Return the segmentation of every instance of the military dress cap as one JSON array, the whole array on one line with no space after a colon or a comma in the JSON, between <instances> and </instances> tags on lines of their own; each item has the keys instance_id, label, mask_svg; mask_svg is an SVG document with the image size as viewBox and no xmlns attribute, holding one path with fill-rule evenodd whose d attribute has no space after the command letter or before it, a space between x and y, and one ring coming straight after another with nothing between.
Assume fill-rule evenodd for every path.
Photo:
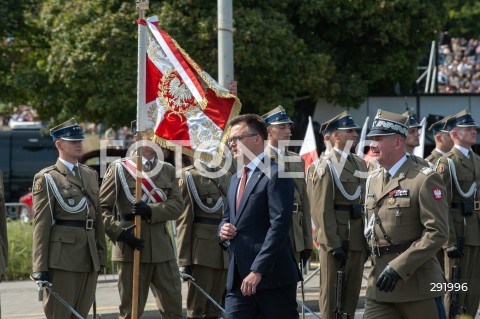
<instances>
[{"instance_id":1,"label":"military dress cap","mask_svg":"<svg viewBox=\"0 0 480 319\"><path fill-rule=\"evenodd\" d=\"M72 119L68 120L61 124L49 130L52 137L53 141L60 139L70 141L79 141L84 139L84 132L82 128L76 121L73 117Z\"/></svg>"},{"instance_id":2,"label":"military dress cap","mask_svg":"<svg viewBox=\"0 0 480 319\"><path fill-rule=\"evenodd\" d=\"M338 115L322 124L320 130L323 135L330 133L338 129L339 130L360 129L360 128L354 121L350 114L346 111L344 111Z\"/></svg>"},{"instance_id":3,"label":"military dress cap","mask_svg":"<svg viewBox=\"0 0 480 319\"><path fill-rule=\"evenodd\" d=\"M286 124L293 124L293 122L287 114L284 108L280 105L275 108L269 112L261 116L267 126L271 125Z\"/></svg>"},{"instance_id":4,"label":"military dress cap","mask_svg":"<svg viewBox=\"0 0 480 319\"><path fill-rule=\"evenodd\" d=\"M470 113L465 108L464 110L456 114L451 116L446 123L445 128L446 132L451 130L455 127L479 127L479 126L472 117Z\"/></svg>"},{"instance_id":5,"label":"military dress cap","mask_svg":"<svg viewBox=\"0 0 480 319\"><path fill-rule=\"evenodd\" d=\"M422 126L412 114L408 111L404 113L401 115L407 116L409 119L409 128L421 128Z\"/></svg>"},{"instance_id":6,"label":"military dress cap","mask_svg":"<svg viewBox=\"0 0 480 319\"><path fill-rule=\"evenodd\" d=\"M447 121L452 117L450 116L448 116L432 124L428 129L428 130L432 132L433 135L437 134L439 132L443 132L448 133L448 131L446 129L446 125Z\"/></svg>"},{"instance_id":7,"label":"military dress cap","mask_svg":"<svg viewBox=\"0 0 480 319\"><path fill-rule=\"evenodd\" d=\"M409 125L409 117L404 115L399 114L386 111L379 109L373 122L372 127L370 131L367 135L369 137L383 135L390 135L399 134L405 137L407 133Z\"/></svg>"}]
</instances>

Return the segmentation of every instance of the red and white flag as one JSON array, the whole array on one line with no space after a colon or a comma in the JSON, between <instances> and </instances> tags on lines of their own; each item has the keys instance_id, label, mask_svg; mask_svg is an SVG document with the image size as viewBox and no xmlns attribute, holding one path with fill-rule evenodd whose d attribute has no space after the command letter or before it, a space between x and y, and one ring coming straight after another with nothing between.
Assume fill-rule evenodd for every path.
<instances>
[{"instance_id":1,"label":"red and white flag","mask_svg":"<svg viewBox=\"0 0 480 319\"><path fill-rule=\"evenodd\" d=\"M318 159L318 155L317 150L312 121L311 117L309 115L309 121L306 132L303 144L302 145L300 151L300 156L304 159L305 163L305 173L307 170L311 163Z\"/></svg>"},{"instance_id":2,"label":"red and white flag","mask_svg":"<svg viewBox=\"0 0 480 319\"><path fill-rule=\"evenodd\" d=\"M167 141L184 141L181 143L183 153L192 156L195 151L210 154L214 154L220 151L220 142L226 143L229 120L239 114L241 106L239 99L221 86L207 73L164 31L158 27L158 18L154 16L147 19L148 35L146 70L146 110L147 116L146 129L152 129L155 135L153 139L163 147L167 147Z\"/></svg>"}]
</instances>

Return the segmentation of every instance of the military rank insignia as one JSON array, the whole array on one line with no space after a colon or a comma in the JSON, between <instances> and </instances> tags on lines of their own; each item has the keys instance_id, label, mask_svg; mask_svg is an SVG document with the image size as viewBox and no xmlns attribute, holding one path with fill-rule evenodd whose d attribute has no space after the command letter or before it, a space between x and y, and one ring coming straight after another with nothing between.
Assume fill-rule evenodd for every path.
<instances>
[{"instance_id":1,"label":"military rank insignia","mask_svg":"<svg viewBox=\"0 0 480 319\"><path fill-rule=\"evenodd\" d=\"M442 174L445 170L445 165L443 163L439 163L436 169L436 171L440 174Z\"/></svg>"},{"instance_id":2,"label":"military rank insignia","mask_svg":"<svg viewBox=\"0 0 480 319\"><path fill-rule=\"evenodd\" d=\"M440 188L433 188L432 190L434 199L437 200L441 200L442 198L442 192Z\"/></svg>"},{"instance_id":3,"label":"military rank insignia","mask_svg":"<svg viewBox=\"0 0 480 319\"><path fill-rule=\"evenodd\" d=\"M183 186L184 182L184 180L183 179L179 179L178 182L178 186L181 187Z\"/></svg>"},{"instance_id":4,"label":"military rank insignia","mask_svg":"<svg viewBox=\"0 0 480 319\"><path fill-rule=\"evenodd\" d=\"M33 193L35 194L41 191L42 190L42 186L40 182L39 181L35 181L33 185Z\"/></svg>"}]
</instances>

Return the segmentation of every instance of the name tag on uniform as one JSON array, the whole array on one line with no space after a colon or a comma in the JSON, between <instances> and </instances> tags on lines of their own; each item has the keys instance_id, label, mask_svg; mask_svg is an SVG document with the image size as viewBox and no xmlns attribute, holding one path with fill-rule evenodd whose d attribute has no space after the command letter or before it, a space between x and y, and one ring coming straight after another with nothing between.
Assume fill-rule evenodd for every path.
<instances>
[{"instance_id":1,"label":"name tag on uniform","mask_svg":"<svg viewBox=\"0 0 480 319\"><path fill-rule=\"evenodd\" d=\"M390 197L408 197L409 195L409 190L407 189L396 189L398 190L394 190L389 193Z\"/></svg>"}]
</instances>

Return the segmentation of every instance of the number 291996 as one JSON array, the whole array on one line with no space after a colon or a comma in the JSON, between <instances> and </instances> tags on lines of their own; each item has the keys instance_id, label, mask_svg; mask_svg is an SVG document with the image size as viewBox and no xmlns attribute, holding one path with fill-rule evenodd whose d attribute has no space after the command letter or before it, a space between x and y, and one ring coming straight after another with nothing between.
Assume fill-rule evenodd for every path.
<instances>
[{"instance_id":1,"label":"number 291996","mask_svg":"<svg viewBox=\"0 0 480 319\"><path fill-rule=\"evenodd\" d=\"M453 291L458 292L462 291L464 292L468 291L468 287L467 283L430 283L431 287L430 291L435 292L440 292L438 291L445 292L449 292Z\"/></svg>"}]
</instances>

